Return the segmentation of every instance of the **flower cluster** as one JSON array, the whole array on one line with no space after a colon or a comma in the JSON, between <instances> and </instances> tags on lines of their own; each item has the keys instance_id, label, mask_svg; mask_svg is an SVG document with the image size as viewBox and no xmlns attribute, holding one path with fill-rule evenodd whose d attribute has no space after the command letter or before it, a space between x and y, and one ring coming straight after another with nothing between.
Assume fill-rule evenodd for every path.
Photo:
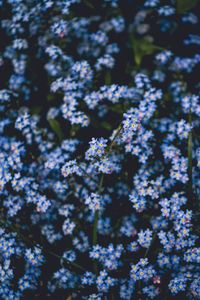
<instances>
[{"instance_id":1,"label":"flower cluster","mask_svg":"<svg viewBox=\"0 0 200 300\"><path fill-rule=\"evenodd\" d=\"M0 68L0 235L0 300L47 299L101 300L110 299L186 299L191 300L200 298L200 294L199 201L200 190L199 186L200 152L199 134L200 116L200 21L199 17L200 5L197 0L145 0L141 1L125 0L40 0L0 0L1 27Z\"/></svg>"}]
</instances>

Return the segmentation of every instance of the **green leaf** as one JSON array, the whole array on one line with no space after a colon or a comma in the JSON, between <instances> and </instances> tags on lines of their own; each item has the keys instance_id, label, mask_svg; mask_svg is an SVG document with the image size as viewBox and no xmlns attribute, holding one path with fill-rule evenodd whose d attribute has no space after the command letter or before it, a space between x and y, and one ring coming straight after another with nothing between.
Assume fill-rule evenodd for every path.
<instances>
[{"instance_id":1,"label":"green leaf","mask_svg":"<svg viewBox=\"0 0 200 300\"><path fill-rule=\"evenodd\" d=\"M47 97L47 101L52 101L54 98L55 97L51 94L50 93Z\"/></svg>"},{"instance_id":2,"label":"green leaf","mask_svg":"<svg viewBox=\"0 0 200 300\"><path fill-rule=\"evenodd\" d=\"M93 4L89 1L87 0L82 1L86 4L85 5L92 9L94 9L95 8Z\"/></svg>"},{"instance_id":3,"label":"green leaf","mask_svg":"<svg viewBox=\"0 0 200 300\"><path fill-rule=\"evenodd\" d=\"M80 129L80 125L76 124L75 124L73 125L72 126L70 132L70 136L72 136L72 137L76 135L77 131Z\"/></svg>"},{"instance_id":4,"label":"green leaf","mask_svg":"<svg viewBox=\"0 0 200 300\"><path fill-rule=\"evenodd\" d=\"M33 106L30 110L32 115L33 114L40 114L42 110L42 107L40 106L36 106L34 108Z\"/></svg>"},{"instance_id":5,"label":"green leaf","mask_svg":"<svg viewBox=\"0 0 200 300\"><path fill-rule=\"evenodd\" d=\"M177 0L177 12L181 14L186 12L192 9L196 6L199 1L200 0Z\"/></svg>"},{"instance_id":6,"label":"green leaf","mask_svg":"<svg viewBox=\"0 0 200 300\"><path fill-rule=\"evenodd\" d=\"M60 125L58 121L54 119L50 119L48 120L50 125L52 129L55 133L60 141L62 141L63 137L63 133Z\"/></svg>"},{"instance_id":7,"label":"green leaf","mask_svg":"<svg viewBox=\"0 0 200 300\"><path fill-rule=\"evenodd\" d=\"M132 33L131 38L131 43L134 55L134 59L137 66L140 66L142 62L144 56L153 54L155 51L163 49L153 44L154 43L146 38L136 38Z\"/></svg>"},{"instance_id":8,"label":"green leaf","mask_svg":"<svg viewBox=\"0 0 200 300\"><path fill-rule=\"evenodd\" d=\"M111 124L105 121L104 120L101 124L102 127L107 130L111 130L112 128L112 126L110 125Z\"/></svg>"}]
</instances>

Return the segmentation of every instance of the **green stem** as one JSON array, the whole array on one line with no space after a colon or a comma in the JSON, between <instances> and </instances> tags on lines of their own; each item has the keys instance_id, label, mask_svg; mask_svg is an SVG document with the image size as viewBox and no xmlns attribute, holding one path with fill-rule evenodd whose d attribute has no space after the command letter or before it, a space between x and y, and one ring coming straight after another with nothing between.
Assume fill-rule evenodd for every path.
<instances>
[{"instance_id":1,"label":"green stem","mask_svg":"<svg viewBox=\"0 0 200 300\"><path fill-rule=\"evenodd\" d=\"M63 257L55 253L51 251L48 251L43 248L39 245L25 236L25 235L20 232L20 230L19 226L13 225L8 224L6 221L7 220L3 220L6 222L2 222L1 220L1 223L5 225L5 224L16 233L19 239L33 247L35 247L39 248L45 253L49 255L51 255L60 259ZM68 266L71 266L82 271L87 271L83 267L78 264L74 262L68 261L70 260L65 259L66 262Z\"/></svg>"},{"instance_id":2,"label":"green stem","mask_svg":"<svg viewBox=\"0 0 200 300\"><path fill-rule=\"evenodd\" d=\"M105 83L106 85L110 85L112 81L111 80L111 72L108 70L107 69L105 76Z\"/></svg>"},{"instance_id":3,"label":"green stem","mask_svg":"<svg viewBox=\"0 0 200 300\"><path fill-rule=\"evenodd\" d=\"M97 244L97 230L98 224L99 214L97 210L95 213L94 219L93 234L93 245ZM102 174L99 185L98 189L98 193L100 193L102 188L104 176L104 174Z\"/></svg>"},{"instance_id":4,"label":"green stem","mask_svg":"<svg viewBox=\"0 0 200 300\"><path fill-rule=\"evenodd\" d=\"M97 244L97 233L98 219L99 218L98 211L96 211L95 214L94 219L93 234L93 245Z\"/></svg>"},{"instance_id":5,"label":"green stem","mask_svg":"<svg viewBox=\"0 0 200 300\"><path fill-rule=\"evenodd\" d=\"M95 183L97 183L95 179L94 181L94 179L91 175L86 172L84 168L82 168L79 164L79 168L81 169L81 172L82 170L86 177L87 177L93 181Z\"/></svg>"},{"instance_id":6,"label":"green stem","mask_svg":"<svg viewBox=\"0 0 200 300\"><path fill-rule=\"evenodd\" d=\"M153 235L152 240L150 244L145 253L144 258L146 258L153 243L156 236L156 231ZM140 290L141 289L141 285L142 281L140 279L138 282L138 289Z\"/></svg>"},{"instance_id":7,"label":"green stem","mask_svg":"<svg viewBox=\"0 0 200 300\"><path fill-rule=\"evenodd\" d=\"M154 241L156 236L156 231L153 235L151 242L145 253L144 258L146 258L152 245Z\"/></svg>"},{"instance_id":8,"label":"green stem","mask_svg":"<svg viewBox=\"0 0 200 300\"><path fill-rule=\"evenodd\" d=\"M115 300L115 297L114 292L111 292L111 300Z\"/></svg>"},{"instance_id":9,"label":"green stem","mask_svg":"<svg viewBox=\"0 0 200 300\"><path fill-rule=\"evenodd\" d=\"M94 245L96 245L98 240L97 239L97 231L98 227L99 213L98 211L95 212L93 228L92 243ZM121 124L120 124L110 144L106 154L109 154L112 149L115 140L120 133L122 129L122 128ZM104 178L104 174L102 174L101 177L98 188L98 193L100 194L102 190ZM94 264L95 273L97 274L98 272L98 270L96 262Z\"/></svg>"},{"instance_id":10,"label":"green stem","mask_svg":"<svg viewBox=\"0 0 200 300\"><path fill-rule=\"evenodd\" d=\"M106 153L107 154L109 154L111 151L116 139L120 133L122 129L122 125L120 124L117 129L115 134L112 140Z\"/></svg>"},{"instance_id":11,"label":"green stem","mask_svg":"<svg viewBox=\"0 0 200 300\"><path fill-rule=\"evenodd\" d=\"M97 244L97 232L98 222L99 214L97 210L95 213L94 219L93 234L93 245ZM112 149L115 140L120 133L122 128L121 124L120 124L110 144L106 154L109 154ZM104 177L104 174L102 174L99 185L98 189L98 193L100 194L102 189Z\"/></svg>"}]
</instances>

